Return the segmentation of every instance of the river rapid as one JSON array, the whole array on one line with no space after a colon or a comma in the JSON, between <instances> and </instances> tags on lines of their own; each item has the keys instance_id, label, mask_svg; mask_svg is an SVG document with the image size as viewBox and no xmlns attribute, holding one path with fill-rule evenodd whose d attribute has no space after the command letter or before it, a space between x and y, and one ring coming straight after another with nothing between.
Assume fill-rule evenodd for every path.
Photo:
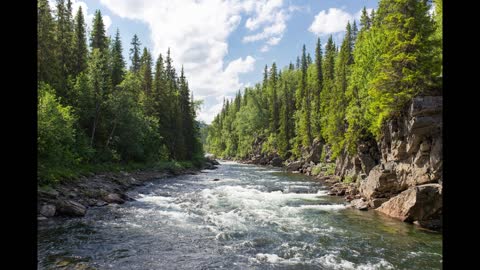
<instances>
[{"instance_id":1,"label":"river rapid","mask_svg":"<svg viewBox=\"0 0 480 270\"><path fill-rule=\"evenodd\" d=\"M304 175L286 173L276 168L262 167L231 162L222 162L217 170L205 170L195 175L185 175L153 181L130 191L129 195L137 200L118 205L90 208L84 218L56 218L38 222L38 269L58 269L62 266L81 264L97 269L341 269L442 269L442 234L424 231L413 225L394 220L374 211L365 212L347 208L342 198L328 196L326 186Z\"/></svg>"}]
</instances>

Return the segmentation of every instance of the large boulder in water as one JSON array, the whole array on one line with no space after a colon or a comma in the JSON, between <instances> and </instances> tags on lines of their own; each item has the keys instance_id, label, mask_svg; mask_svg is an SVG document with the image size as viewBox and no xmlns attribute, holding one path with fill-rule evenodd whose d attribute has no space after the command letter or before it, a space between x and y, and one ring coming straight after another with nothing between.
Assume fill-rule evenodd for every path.
<instances>
[{"instance_id":1,"label":"large boulder in water","mask_svg":"<svg viewBox=\"0 0 480 270\"><path fill-rule=\"evenodd\" d=\"M46 217L50 217L54 216L56 211L56 207L54 205L48 204L44 204L46 205L42 205L42 207L40 209L40 214Z\"/></svg>"},{"instance_id":2,"label":"large boulder in water","mask_svg":"<svg viewBox=\"0 0 480 270\"><path fill-rule=\"evenodd\" d=\"M56 205L58 215L73 216L84 216L86 213L86 207L83 205L77 202L70 200L61 200L57 202L57 207Z\"/></svg>"},{"instance_id":3,"label":"large boulder in water","mask_svg":"<svg viewBox=\"0 0 480 270\"><path fill-rule=\"evenodd\" d=\"M413 222L415 221L421 224L431 223L435 223L434 220L438 220L441 218L442 210L442 185L438 184L426 184L407 189L384 203L378 208L376 210L390 216L406 222Z\"/></svg>"}]
</instances>

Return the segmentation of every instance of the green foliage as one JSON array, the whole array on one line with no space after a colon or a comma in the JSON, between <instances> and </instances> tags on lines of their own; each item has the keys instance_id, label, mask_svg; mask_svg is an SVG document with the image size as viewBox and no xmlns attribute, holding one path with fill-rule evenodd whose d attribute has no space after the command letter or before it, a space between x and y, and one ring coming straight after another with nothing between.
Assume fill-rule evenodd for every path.
<instances>
[{"instance_id":1,"label":"green foliage","mask_svg":"<svg viewBox=\"0 0 480 270\"><path fill-rule=\"evenodd\" d=\"M38 175L39 179L49 179L51 175L57 171L77 165L81 160L79 156L75 151L75 131L74 127L76 119L70 106L63 106L58 100L53 89L47 84L41 83L38 89L38 104L37 108L38 124L37 128L38 158Z\"/></svg>"},{"instance_id":2,"label":"green foliage","mask_svg":"<svg viewBox=\"0 0 480 270\"><path fill-rule=\"evenodd\" d=\"M180 77L176 74L168 51L165 66L160 54L155 67L155 73L152 72L152 57L146 47L140 59L138 37L134 35L132 52L133 72L126 72L122 52L120 34L118 28L114 40L107 39L105 28L100 11L95 12L90 35L91 52L87 51L85 24L81 7L73 20L72 12L72 1L57 0L55 19L51 13L48 2L43 0L38 2L38 64L37 68L39 81L38 134L38 172L40 184L77 177L83 173L101 170L114 170L131 166L141 168L151 167L157 162L164 162L175 159L178 163L174 168L200 167L204 161L204 154L200 136L200 128L195 119L198 102L194 101L182 70Z\"/></svg>"},{"instance_id":3,"label":"green foliage","mask_svg":"<svg viewBox=\"0 0 480 270\"><path fill-rule=\"evenodd\" d=\"M331 149L331 158L334 159L346 150L350 153L355 153L358 141L374 138L379 135L380 127L385 120L398 113L412 97L422 92L441 88L441 21L442 1L436 1L434 20L428 15L428 1L408 0L380 0L379 9L368 14L365 7L362 11L359 31L356 21L346 24L346 35L338 49L330 35L323 54L319 38L316 45L314 63L304 45L295 67L291 64L278 72L274 62L269 73L266 65L262 82L253 88L246 88L243 97L225 101L221 113L217 115L209 128L206 143L209 152L221 157L245 158L257 153L259 148L266 154L277 153L283 158L297 159L311 145L313 138L318 138ZM322 167L329 175L334 173L335 163ZM236 104L236 109L232 111L230 104ZM322 161L325 157L326 151L322 151Z\"/></svg>"}]
</instances>

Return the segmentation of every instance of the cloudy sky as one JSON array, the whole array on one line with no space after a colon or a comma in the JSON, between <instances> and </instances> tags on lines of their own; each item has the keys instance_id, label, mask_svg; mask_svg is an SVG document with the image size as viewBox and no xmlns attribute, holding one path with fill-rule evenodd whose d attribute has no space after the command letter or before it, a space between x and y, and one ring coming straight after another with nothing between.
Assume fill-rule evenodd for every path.
<instances>
[{"instance_id":1,"label":"cloudy sky","mask_svg":"<svg viewBox=\"0 0 480 270\"><path fill-rule=\"evenodd\" d=\"M94 11L100 8L107 28L107 34L113 36L119 27L123 45L125 58L129 64L129 54L130 42L134 34L138 35L141 43L152 51L156 60L159 53L165 54L169 46L177 71L183 66L195 99L203 99L203 108L198 114L198 119L210 123L221 108L224 97L229 98L233 97L237 91L261 81L263 68L275 61L277 65L282 68L295 60L304 43L313 58L316 38L320 37L323 46L331 33L336 43L340 43L347 21L359 20L361 10L364 6L368 9L377 8L377 0L195 0L73 0L75 13L80 5L86 15L87 26L91 25Z\"/></svg>"}]
</instances>

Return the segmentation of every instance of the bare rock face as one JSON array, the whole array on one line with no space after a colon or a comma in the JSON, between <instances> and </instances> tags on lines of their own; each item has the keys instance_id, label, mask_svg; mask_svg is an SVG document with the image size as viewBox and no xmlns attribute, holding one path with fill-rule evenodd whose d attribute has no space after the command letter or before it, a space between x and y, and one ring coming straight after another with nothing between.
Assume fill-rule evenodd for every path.
<instances>
[{"instance_id":1,"label":"bare rock face","mask_svg":"<svg viewBox=\"0 0 480 270\"><path fill-rule=\"evenodd\" d=\"M397 176L393 168L395 163L388 163L386 164L380 164L374 167L370 172L366 180L360 183L360 191L367 199L378 198L383 198L389 196L387 195L396 194L408 187L397 180Z\"/></svg>"},{"instance_id":2,"label":"bare rock face","mask_svg":"<svg viewBox=\"0 0 480 270\"><path fill-rule=\"evenodd\" d=\"M320 162L320 158L322 153L323 146L319 139L317 138L315 138L310 148L310 152L309 150L307 154L306 152L305 159L307 163L311 163L310 162L316 163Z\"/></svg>"},{"instance_id":3,"label":"bare rock face","mask_svg":"<svg viewBox=\"0 0 480 270\"><path fill-rule=\"evenodd\" d=\"M84 216L86 212L86 207L83 205L75 201L69 200L60 200L56 206L58 215L73 216Z\"/></svg>"},{"instance_id":4,"label":"bare rock face","mask_svg":"<svg viewBox=\"0 0 480 270\"><path fill-rule=\"evenodd\" d=\"M378 208L376 210L390 216L406 222L417 222L422 224L436 223L435 221L440 220L442 212L442 185L438 184L427 184L413 187L406 190L384 203Z\"/></svg>"}]
</instances>

